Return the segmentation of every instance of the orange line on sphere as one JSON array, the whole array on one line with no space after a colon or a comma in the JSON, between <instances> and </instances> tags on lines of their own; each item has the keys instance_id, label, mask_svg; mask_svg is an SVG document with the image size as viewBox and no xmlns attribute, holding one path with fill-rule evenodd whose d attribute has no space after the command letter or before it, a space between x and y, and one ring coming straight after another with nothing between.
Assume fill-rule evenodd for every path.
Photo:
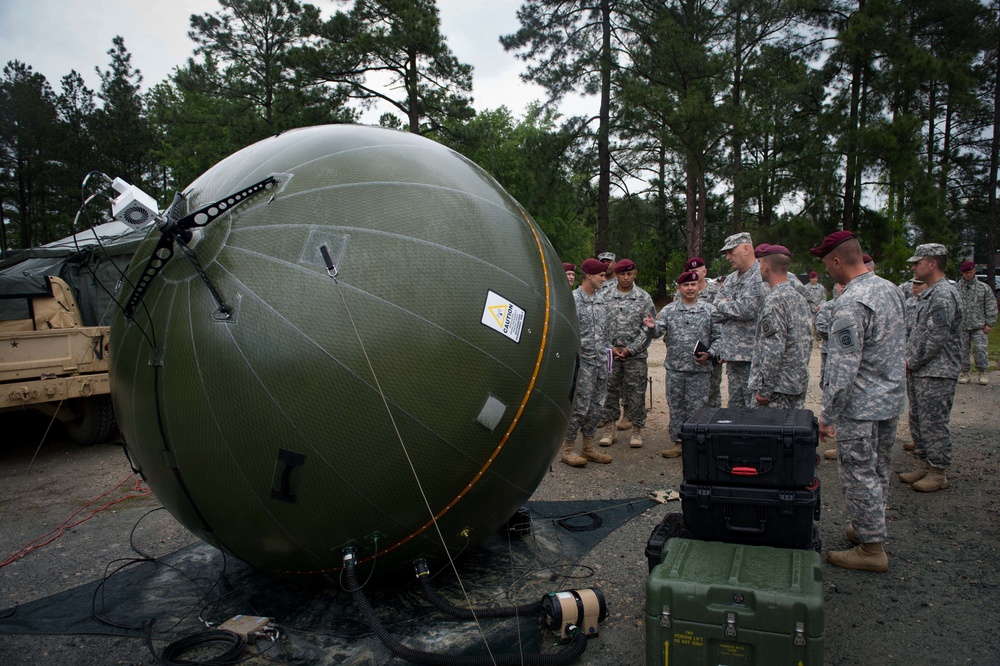
<instances>
[{"instance_id":1,"label":"orange line on sphere","mask_svg":"<svg viewBox=\"0 0 1000 666\"><path fill-rule=\"evenodd\" d=\"M521 206L521 212L533 235L541 258L545 288L545 302L543 332L535 366L526 392L508 429L489 458L478 472L456 497L452 500L431 519L410 535L382 551L383 555L392 551L418 536L442 517L466 495L491 466L505 445L517 425L536 384L546 346L550 322L550 292L549 275L545 259L543 244L531 220ZM377 557L379 553L358 562L366 562Z\"/></svg>"},{"instance_id":2,"label":"orange line on sphere","mask_svg":"<svg viewBox=\"0 0 1000 666\"><path fill-rule=\"evenodd\" d=\"M400 547L424 532L449 511L466 495L491 466L506 444L518 423L535 386L545 352L550 324L550 301L551 297L548 270L545 260L544 248L541 239L532 222L523 208L519 206L521 213L533 235L541 258L545 288L545 306L542 338L535 364L527 390L508 429L489 458L459 494L434 516L415 531L398 542L371 556L358 560L358 564L372 561ZM315 574L341 570L341 566L328 569L284 573Z\"/></svg>"}]
</instances>

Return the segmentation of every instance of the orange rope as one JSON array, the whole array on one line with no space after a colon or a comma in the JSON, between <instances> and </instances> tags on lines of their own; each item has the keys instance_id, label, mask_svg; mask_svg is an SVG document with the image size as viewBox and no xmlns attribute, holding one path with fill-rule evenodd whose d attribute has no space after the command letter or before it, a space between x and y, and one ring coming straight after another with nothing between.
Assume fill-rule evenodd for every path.
<instances>
[{"instance_id":1,"label":"orange rope","mask_svg":"<svg viewBox=\"0 0 1000 666\"><path fill-rule=\"evenodd\" d=\"M89 507L119 488L135 475L131 474L113 487L85 504L63 521L60 525L25 545L0 563L1 568L54 541L62 535L66 530L81 524L103 510L129 499L151 495L149 488L141 485L141 478L136 478L131 493L108 502L100 507L93 509L84 517L72 523L73 519Z\"/></svg>"}]
</instances>

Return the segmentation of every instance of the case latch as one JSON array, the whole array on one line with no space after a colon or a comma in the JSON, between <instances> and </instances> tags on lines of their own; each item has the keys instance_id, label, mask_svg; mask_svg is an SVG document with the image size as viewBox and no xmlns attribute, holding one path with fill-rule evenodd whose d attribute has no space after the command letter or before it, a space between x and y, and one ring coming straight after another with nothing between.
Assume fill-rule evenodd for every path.
<instances>
[{"instance_id":1,"label":"case latch","mask_svg":"<svg viewBox=\"0 0 1000 666\"><path fill-rule=\"evenodd\" d=\"M725 629L725 635L728 637L735 638L737 635L736 622L735 613L727 613L727 621Z\"/></svg>"},{"instance_id":2,"label":"case latch","mask_svg":"<svg viewBox=\"0 0 1000 666\"><path fill-rule=\"evenodd\" d=\"M664 606L661 615L660 626L664 628L671 628L671 615L669 606Z\"/></svg>"},{"instance_id":3,"label":"case latch","mask_svg":"<svg viewBox=\"0 0 1000 666\"><path fill-rule=\"evenodd\" d=\"M797 622L795 632L794 645L799 646L805 646L806 643L804 635L804 626L802 622Z\"/></svg>"}]
</instances>

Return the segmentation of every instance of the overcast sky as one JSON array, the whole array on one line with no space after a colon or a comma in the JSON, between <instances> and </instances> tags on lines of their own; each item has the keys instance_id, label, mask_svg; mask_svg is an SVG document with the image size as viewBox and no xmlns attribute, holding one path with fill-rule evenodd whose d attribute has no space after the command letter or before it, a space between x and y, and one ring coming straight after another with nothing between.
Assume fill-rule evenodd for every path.
<instances>
[{"instance_id":1,"label":"overcast sky","mask_svg":"<svg viewBox=\"0 0 1000 666\"><path fill-rule=\"evenodd\" d=\"M194 44L187 36L190 14L214 13L219 9L218 0L0 0L0 63L18 59L45 76L54 90L59 91L61 78L74 69L82 74L89 87L97 90L99 81L94 68L107 69L113 36L121 35L133 57L133 65L142 72L144 89L166 79L173 68L192 55ZM545 98L543 89L519 79L525 64L504 51L498 40L499 35L515 32L518 27L516 14L522 0L438 0L443 33L451 50L462 62L473 65L474 96L476 109L493 109L505 104L518 117L532 100ZM593 113L597 106L596 99L568 101L561 109L566 114ZM327 0L312 0L326 13L343 6ZM377 114L365 121L376 122Z\"/></svg>"}]
</instances>

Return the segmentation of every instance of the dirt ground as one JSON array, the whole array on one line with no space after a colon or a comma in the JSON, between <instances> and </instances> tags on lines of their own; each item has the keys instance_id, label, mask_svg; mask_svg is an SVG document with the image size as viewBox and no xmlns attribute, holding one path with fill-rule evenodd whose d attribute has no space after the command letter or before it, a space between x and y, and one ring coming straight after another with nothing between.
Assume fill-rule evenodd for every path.
<instances>
[{"instance_id":1,"label":"dirt ground","mask_svg":"<svg viewBox=\"0 0 1000 666\"><path fill-rule=\"evenodd\" d=\"M894 479L888 514L890 572L882 575L841 570L825 565L825 664L1000 664L997 600L1000 591L1000 512L997 441L1000 374L991 372L991 386L959 385L951 419L955 457L948 491L919 494ZM0 570L0 609L41 598L99 578L117 558L135 557L129 541L151 555L165 555L195 540L164 511L152 495L141 495L119 446L112 444L82 447L69 443L56 427L43 439L48 422L44 417L0 416L0 562L55 527L83 506L107 492L75 519L113 500L127 497ZM667 511L680 511L678 501L652 508L616 530L589 553L581 562L595 570L587 585L602 588L611 614L578 663L597 665L637 665L645 663L644 603L647 566L644 550L649 534ZM667 409L663 395L662 343L654 343L650 360L654 402L642 449L630 449L620 442L606 450L616 457L612 464L573 469L557 462L533 496L534 500L623 499L680 487L681 461L663 459L658 452L666 446ZM143 639L98 635L48 635L0 634L0 660L6 664L156 664ZM823 461L817 471L823 488L820 528L825 549L846 547L844 507L835 462ZM894 455L894 470L907 471L916 463L900 446L909 436L904 414ZM818 412L819 396L815 370L807 407ZM332 663L385 663L377 655L364 660ZM279 659L257 657L246 663L282 663Z\"/></svg>"}]
</instances>

